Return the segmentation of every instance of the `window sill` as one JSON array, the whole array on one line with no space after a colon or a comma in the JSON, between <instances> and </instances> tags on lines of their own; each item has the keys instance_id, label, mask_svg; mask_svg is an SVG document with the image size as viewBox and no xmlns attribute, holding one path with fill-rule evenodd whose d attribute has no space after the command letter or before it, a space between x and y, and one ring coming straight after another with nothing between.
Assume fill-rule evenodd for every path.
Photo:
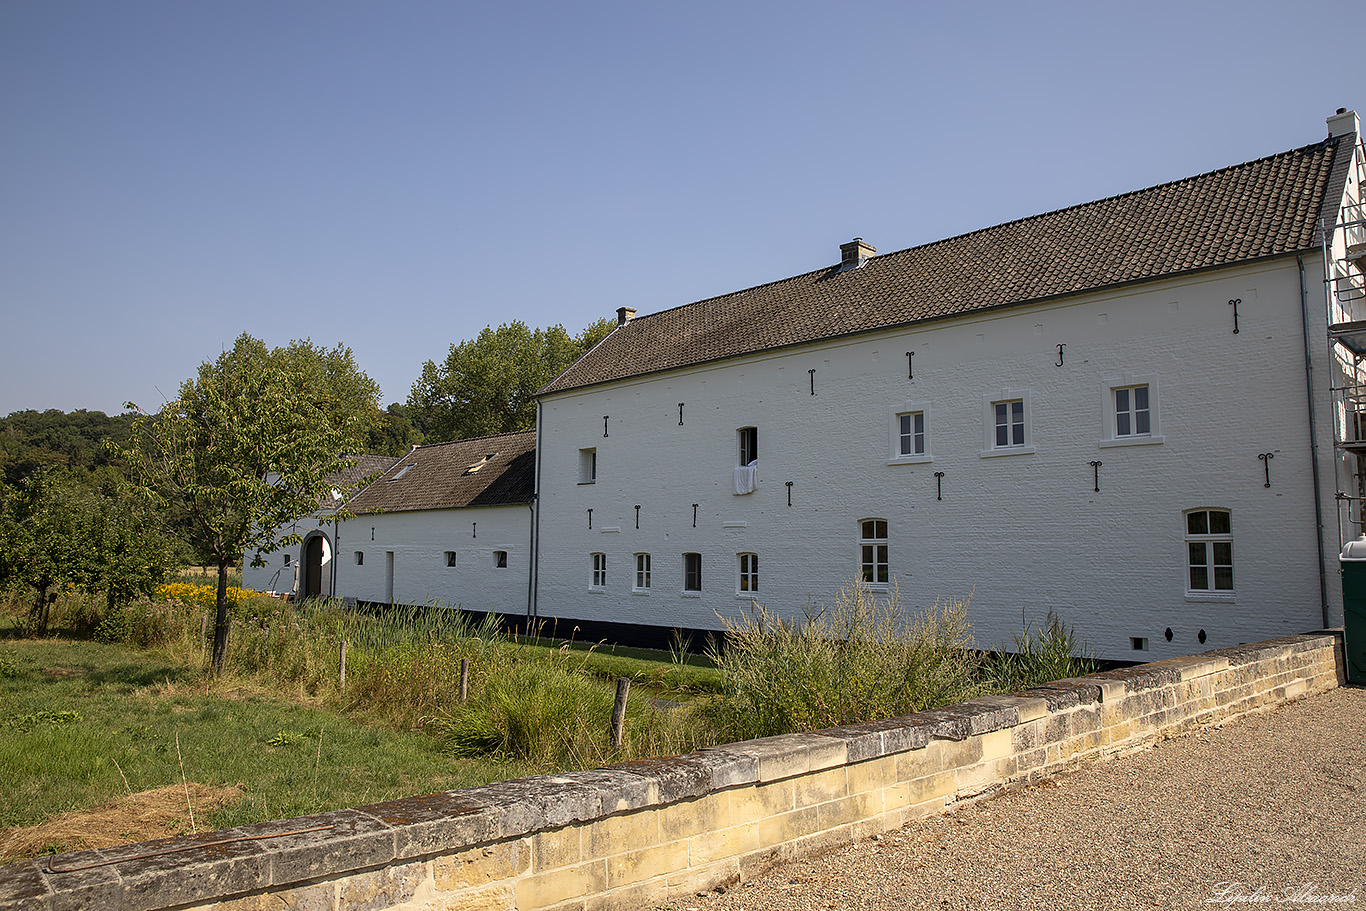
<instances>
[{"instance_id":1,"label":"window sill","mask_svg":"<svg viewBox=\"0 0 1366 911\"><path fill-rule=\"evenodd\" d=\"M860 582L859 585L863 590L874 592L890 592L891 588L891 583Z\"/></svg>"},{"instance_id":2,"label":"window sill","mask_svg":"<svg viewBox=\"0 0 1366 911\"><path fill-rule=\"evenodd\" d=\"M606 591L605 586L594 586L590 585L587 590L590 592L602 593Z\"/></svg>"},{"instance_id":3,"label":"window sill","mask_svg":"<svg viewBox=\"0 0 1366 911\"><path fill-rule=\"evenodd\" d=\"M1189 602L1203 602L1236 603L1236 593L1221 591L1216 592L1212 591L1187 591L1185 594L1185 600Z\"/></svg>"},{"instance_id":4,"label":"window sill","mask_svg":"<svg viewBox=\"0 0 1366 911\"><path fill-rule=\"evenodd\" d=\"M931 462L933 457L929 454L918 454L914 455L907 455L895 456L887 461L887 465L916 464L922 464Z\"/></svg>"},{"instance_id":5,"label":"window sill","mask_svg":"<svg viewBox=\"0 0 1366 911\"><path fill-rule=\"evenodd\" d=\"M702 598L702 592L694 590L686 590L680 593L682 598Z\"/></svg>"},{"instance_id":6,"label":"window sill","mask_svg":"<svg viewBox=\"0 0 1366 911\"><path fill-rule=\"evenodd\" d=\"M595 480L591 480L589 481L581 481L577 482L578 485L582 486L595 484Z\"/></svg>"},{"instance_id":7,"label":"window sill","mask_svg":"<svg viewBox=\"0 0 1366 911\"><path fill-rule=\"evenodd\" d=\"M1108 448L1130 446L1155 445L1164 443L1165 437L1160 436L1135 436L1130 438L1118 437L1100 440L1098 444L1100 448Z\"/></svg>"},{"instance_id":8,"label":"window sill","mask_svg":"<svg viewBox=\"0 0 1366 911\"><path fill-rule=\"evenodd\" d=\"M757 592L737 592L735 596L737 600L750 601L757 601Z\"/></svg>"},{"instance_id":9,"label":"window sill","mask_svg":"<svg viewBox=\"0 0 1366 911\"><path fill-rule=\"evenodd\" d=\"M637 596L649 596L652 592L648 589L632 589L632 595Z\"/></svg>"},{"instance_id":10,"label":"window sill","mask_svg":"<svg viewBox=\"0 0 1366 911\"><path fill-rule=\"evenodd\" d=\"M1031 454L1035 453L1035 447L1031 445L1029 446L1021 446L1001 447L983 450L980 453L980 457L985 458Z\"/></svg>"}]
</instances>

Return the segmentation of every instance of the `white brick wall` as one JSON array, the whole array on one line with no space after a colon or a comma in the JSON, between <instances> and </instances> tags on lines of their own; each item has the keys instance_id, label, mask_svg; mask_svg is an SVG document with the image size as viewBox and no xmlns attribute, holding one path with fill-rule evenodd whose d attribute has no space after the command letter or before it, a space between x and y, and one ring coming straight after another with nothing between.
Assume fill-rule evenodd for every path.
<instances>
[{"instance_id":1,"label":"white brick wall","mask_svg":"<svg viewBox=\"0 0 1366 911\"><path fill-rule=\"evenodd\" d=\"M1009 645L1024 621L1038 623L1051 608L1101 657L1154 659L1318 628L1322 623L1306 398L1299 276L1294 258L1033 306L674 372L545 398L540 431L541 503L539 616L713 628L748 604L737 596L737 553L759 554L759 602L790 616L826 603L857 573L859 518L885 518L889 526L890 566L905 605L918 609L972 592L971 618L981 646ZM1203 601L1187 596L1183 509L1218 506L1233 514L1235 596L1230 601ZM1108 446L1108 382L1151 381L1156 389L1161 444ZM1003 391L1029 399L1032 453L983 458L988 402ZM928 405L930 461L891 465L891 414L908 401ZM1328 395L1317 389L1329 595L1340 617ZM759 489L749 496L732 495L737 427L759 427ZM701 597L682 593L682 555L689 550L704 555ZM633 592L633 553L651 553L654 583L648 596ZM1311 298L1311 349L1327 363L1323 307ZM579 449L597 448L598 482L579 484ZM608 578L603 590L590 590L592 552L607 553ZM1271 488L1264 487L1262 452L1271 452ZM1305 260L1310 285L1321 275L1321 261ZM1130 637L1148 638L1148 653L1131 651ZM1091 460L1100 460L1100 493L1094 492ZM935 471L943 471L943 500L936 500ZM1231 299L1237 298L1240 332L1234 335ZM914 379L908 379L906 351L914 351Z\"/></svg>"}]
</instances>

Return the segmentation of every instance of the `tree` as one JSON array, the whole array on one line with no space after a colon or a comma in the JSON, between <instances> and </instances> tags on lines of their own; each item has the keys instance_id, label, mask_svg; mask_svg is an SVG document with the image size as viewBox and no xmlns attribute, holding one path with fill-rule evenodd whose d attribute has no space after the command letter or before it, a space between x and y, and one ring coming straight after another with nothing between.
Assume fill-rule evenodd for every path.
<instances>
[{"instance_id":1,"label":"tree","mask_svg":"<svg viewBox=\"0 0 1366 911\"><path fill-rule=\"evenodd\" d=\"M271 350L246 333L216 360L200 365L197 377L183 382L178 396L154 416L139 412L128 447L122 450L141 489L163 503L177 507L187 516L190 542L210 557L218 570L212 671L221 674L226 658L229 624L226 596L228 570L248 550L269 552L300 541L298 533L282 534L282 529L315 510L336 485L333 475L354 463L342 455L357 448L378 415L378 388L354 363L350 350L340 346L329 353L306 340Z\"/></svg>"},{"instance_id":2,"label":"tree","mask_svg":"<svg viewBox=\"0 0 1366 911\"><path fill-rule=\"evenodd\" d=\"M451 345L449 355L441 365L427 360L411 392L406 412L428 443L532 429L535 425L535 393L614 327L612 322L602 318L589 326L578 336L572 339L561 325L533 330L520 321L485 328L476 339Z\"/></svg>"},{"instance_id":3,"label":"tree","mask_svg":"<svg viewBox=\"0 0 1366 911\"><path fill-rule=\"evenodd\" d=\"M381 417L379 424L369 432L365 445L365 452L372 454L398 457L407 453L413 445L420 445L423 441L422 434L417 430L408 416L406 407L397 403L391 403Z\"/></svg>"},{"instance_id":4,"label":"tree","mask_svg":"<svg viewBox=\"0 0 1366 911\"><path fill-rule=\"evenodd\" d=\"M16 487L0 484L0 585L22 585L34 590L35 598L29 612L28 633L42 635L47 630L51 605L65 588L82 583L88 576L91 562L84 534L90 511L89 492L54 469L44 469L36 472Z\"/></svg>"}]
</instances>

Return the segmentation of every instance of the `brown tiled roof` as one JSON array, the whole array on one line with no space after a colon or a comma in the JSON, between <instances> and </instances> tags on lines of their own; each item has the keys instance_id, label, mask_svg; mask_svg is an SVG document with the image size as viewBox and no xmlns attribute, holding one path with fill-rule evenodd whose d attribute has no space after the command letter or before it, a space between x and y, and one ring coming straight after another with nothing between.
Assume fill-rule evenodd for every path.
<instances>
[{"instance_id":1,"label":"brown tiled roof","mask_svg":"<svg viewBox=\"0 0 1366 911\"><path fill-rule=\"evenodd\" d=\"M418 447L391 465L379 479L347 502L347 509L356 514L403 511L526 504L531 502L534 489L535 431L525 431Z\"/></svg>"},{"instance_id":2,"label":"brown tiled roof","mask_svg":"<svg viewBox=\"0 0 1366 911\"><path fill-rule=\"evenodd\" d=\"M984 229L975 232L868 259L862 268L842 272L835 266L637 318L617 328L542 390L543 394L773 349L1051 298L1307 250L1318 245L1317 225L1333 181L1335 153L1341 143L1346 161L1356 138L1354 134L1201 175Z\"/></svg>"}]
</instances>

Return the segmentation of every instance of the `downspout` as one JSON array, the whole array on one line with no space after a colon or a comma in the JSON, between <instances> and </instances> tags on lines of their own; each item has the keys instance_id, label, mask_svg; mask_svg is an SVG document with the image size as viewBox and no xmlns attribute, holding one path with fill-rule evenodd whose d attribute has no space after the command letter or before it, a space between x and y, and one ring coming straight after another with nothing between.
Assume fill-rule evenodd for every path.
<instances>
[{"instance_id":1,"label":"downspout","mask_svg":"<svg viewBox=\"0 0 1366 911\"><path fill-rule=\"evenodd\" d=\"M535 449L536 454L535 477L532 503L528 506L532 510L531 521L531 547L532 551L531 572L528 588L528 605L527 609L528 631L531 623L538 615L539 551L539 497L541 482L542 450L540 436L543 413L543 403L538 399L536 408Z\"/></svg>"},{"instance_id":2,"label":"downspout","mask_svg":"<svg viewBox=\"0 0 1366 911\"><path fill-rule=\"evenodd\" d=\"M1319 453L1314 402L1314 387L1312 367L1312 353L1308 296L1303 255L1296 255L1301 291L1302 319L1305 353L1305 367L1308 410L1308 423L1311 447L1311 459L1315 509L1315 521L1322 617L1323 627L1328 627L1330 620L1323 537L1323 518L1320 482ZM1326 264L1328 255L1327 240L1325 236L1323 255Z\"/></svg>"}]
</instances>

